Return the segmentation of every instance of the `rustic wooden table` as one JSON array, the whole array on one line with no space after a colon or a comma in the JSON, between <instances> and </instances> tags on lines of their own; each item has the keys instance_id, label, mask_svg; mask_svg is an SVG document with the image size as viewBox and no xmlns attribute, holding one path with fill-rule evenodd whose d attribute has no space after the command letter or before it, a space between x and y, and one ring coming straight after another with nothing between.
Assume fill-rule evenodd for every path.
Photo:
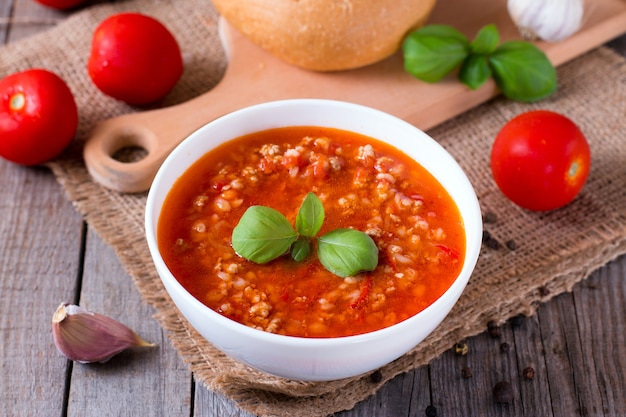
<instances>
[{"instance_id":1,"label":"rustic wooden table","mask_svg":"<svg viewBox=\"0 0 626 417\"><path fill-rule=\"evenodd\" d=\"M197 384L155 320L113 252L90 228L77 213L50 172L42 168L25 168L0 160L0 362L0 414L8 416L251 416L236 407L230 400ZM342 417L373 416L426 416L428 406L435 406L437 416L626 416L626 260L623 256L594 273L575 287L572 293L562 294L540 308L535 316L512 321L503 326L499 338L486 332L466 341L470 352L464 356L456 355L453 348L427 366L397 377L386 385L374 396L358 404L354 409L335 414ZM93 310L105 312L130 326L147 339L158 344L158 348L124 352L104 365L80 365L68 361L56 351L51 336L51 316L62 301L89 304ZM48 9L30 0L1 0L0 5L0 44L13 42L49 28L69 14ZM514 399L511 405L501 406L492 399L492 388L501 379L512 383ZM608 44L626 57L626 35ZM534 368L534 379L524 378L524 368Z\"/></svg>"}]
</instances>

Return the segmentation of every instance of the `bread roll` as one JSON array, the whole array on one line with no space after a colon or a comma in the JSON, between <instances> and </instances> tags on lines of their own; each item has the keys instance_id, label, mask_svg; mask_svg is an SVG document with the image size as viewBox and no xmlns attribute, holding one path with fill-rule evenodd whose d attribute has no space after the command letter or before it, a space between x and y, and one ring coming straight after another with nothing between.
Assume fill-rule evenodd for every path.
<instances>
[{"instance_id":1,"label":"bread roll","mask_svg":"<svg viewBox=\"0 0 626 417\"><path fill-rule=\"evenodd\" d=\"M437 0L212 0L221 15L253 42L278 57L294 65L307 69L319 71L334 71L356 68L377 62L393 54L400 46L408 32L425 24Z\"/></svg>"}]
</instances>

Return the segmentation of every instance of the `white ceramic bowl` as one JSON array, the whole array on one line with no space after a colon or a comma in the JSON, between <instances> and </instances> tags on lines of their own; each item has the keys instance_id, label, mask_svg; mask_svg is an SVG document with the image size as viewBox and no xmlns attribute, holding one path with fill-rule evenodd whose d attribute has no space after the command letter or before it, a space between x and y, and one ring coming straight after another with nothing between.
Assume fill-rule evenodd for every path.
<instances>
[{"instance_id":1,"label":"white ceramic bowl","mask_svg":"<svg viewBox=\"0 0 626 417\"><path fill-rule=\"evenodd\" d=\"M476 264L482 240L482 220L477 198L468 178L453 158L435 141L422 131L394 116L366 107L345 102L311 99L297 99L265 103L233 112L209 123L185 139L167 158L156 175L148 196L145 222L148 245L160 278L178 309L202 336L226 354L253 367L271 374L297 380L321 381L350 377L376 369L398 358L422 341L447 315L462 293ZM163 201L176 179L202 155L225 142L248 133L272 128L297 125L324 126L357 132L391 144L416 160L432 173L448 191L460 209L466 230L466 256L460 274L449 289L429 307L412 317L391 327L365 334L338 338L304 338L279 335L256 330L228 319L205 306L182 287L166 266L157 248L156 229Z\"/></svg>"}]
</instances>

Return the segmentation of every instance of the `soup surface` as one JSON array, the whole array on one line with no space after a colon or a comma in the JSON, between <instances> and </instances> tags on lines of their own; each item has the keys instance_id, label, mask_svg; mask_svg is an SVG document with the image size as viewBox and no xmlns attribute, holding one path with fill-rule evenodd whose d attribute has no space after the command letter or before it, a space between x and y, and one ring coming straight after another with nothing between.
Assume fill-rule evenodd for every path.
<instances>
[{"instance_id":1,"label":"soup surface","mask_svg":"<svg viewBox=\"0 0 626 417\"><path fill-rule=\"evenodd\" d=\"M290 127L259 132L233 140L206 154L180 177L166 198L159 220L157 234L159 249L170 271L189 292L218 313L251 327L274 333L305 337L337 337L359 334L387 327L413 316L431 304L448 289L461 269L465 252L465 232L458 208L437 180L420 165L393 147L368 137L341 130L316 127ZM313 254L303 262L295 262L287 255L263 265L255 264L237 255L231 247L232 231L247 208L253 205L264 205L278 210L294 224L298 209L308 192L314 192L323 203L326 215L320 235L335 229L349 227L368 233L379 248L379 260L376 270L351 277L341 278L327 271Z\"/></svg>"}]
</instances>

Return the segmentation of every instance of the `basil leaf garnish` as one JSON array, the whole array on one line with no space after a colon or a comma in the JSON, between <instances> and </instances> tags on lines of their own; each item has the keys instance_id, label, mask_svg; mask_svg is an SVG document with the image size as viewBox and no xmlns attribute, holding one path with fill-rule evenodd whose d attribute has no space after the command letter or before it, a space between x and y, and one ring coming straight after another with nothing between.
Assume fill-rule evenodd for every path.
<instances>
[{"instance_id":1,"label":"basil leaf garnish","mask_svg":"<svg viewBox=\"0 0 626 417\"><path fill-rule=\"evenodd\" d=\"M470 46L466 37L459 31L449 26L443 25L429 25L421 28L408 35L403 42L404 64L405 70L420 80L432 83L439 81L460 65L470 52Z\"/></svg>"},{"instance_id":2,"label":"basil leaf garnish","mask_svg":"<svg viewBox=\"0 0 626 417\"><path fill-rule=\"evenodd\" d=\"M378 249L372 238L363 232L352 229L336 229L320 237L318 241L318 258L324 267L335 274L341 277L353 276L362 271L371 271L376 268L378 260Z\"/></svg>"},{"instance_id":3,"label":"basil leaf garnish","mask_svg":"<svg viewBox=\"0 0 626 417\"><path fill-rule=\"evenodd\" d=\"M325 215L323 205L319 198L314 193L309 192L306 196L296 216L296 231L301 235L309 237L314 237L319 231L323 223Z\"/></svg>"},{"instance_id":4,"label":"basil leaf garnish","mask_svg":"<svg viewBox=\"0 0 626 417\"><path fill-rule=\"evenodd\" d=\"M286 253L290 247L297 238L297 234L285 216L276 210L263 206L251 206L246 211L233 231L232 238L232 246L236 253L245 258L253 262L262 264L270 261Z\"/></svg>"},{"instance_id":5,"label":"basil leaf garnish","mask_svg":"<svg viewBox=\"0 0 626 417\"><path fill-rule=\"evenodd\" d=\"M489 58L489 62L492 69L494 78L498 86L505 96L518 101L529 102L540 100L550 95L556 90L557 84L556 71L545 54L533 44L522 41L508 41L497 48Z\"/></svg>"},{"instance_id":6,"label":"basil leaf garnish","mask_svg":"<svg viewBox=\"0 0 626 417\"><path fill-rule=\"evenodd\" d=\"M425 26L409 34L403 42L404 66L406 71L422 81L437 82L460 66L458 76L461 81L472 89L478 89L489 77L493 77L504 96L517 101L528 102L543 99L556 91L557 85L556 70L545 54L534 44L524 41L510 41L499 45L499 34L495 25L489 24L481 28L471 44L464 34L449 26L443 25Z\"/></svg>"},{"instance_id":7,"label":"basil leaf garnish","mask_svg":"<svg viewBox=\"0 0 626 417\"><path fill-rule=\"evenodd\" d=\"M494 24L490 24L481 28L474 39L471 44L471 49L472 53L477 54L490 54L495 51L499 43L499 34L497 29Z\"/></svg>"},{"instance_id":8,"label":"basil leaf garnish","mask_svg":"<svg viewBox=\"0 0 626 417\"><path fill-rule=\"evenodd\" d=\"M247 209L232 232L232 246L237 254L255 263L263 264L275 259L289 251L293 260L299 262L309 257L313 246L312 240L317 240L318 257L323 266L333 273L342 277L352 276L361 271L370 271L376 268L378 261L378 248L372 239L365 233L352 229L338 229L330 232L319 238L315 238L323 223L325 215L323 205L315 194L308 193L296 216L296 231L291 225L286 217L275 209L263 206L252 206Z\"/></svg>"},{"instance_id":9,"label":"basil leaf garnish","mask_svg":"<svg viewBox=\"0 0 626 417\"><path fill-rule=\"evenodd\" d=\"M459 73L459 79L467 86L474 90L478 88L486 82L490 78L492 74L487 57L483 55L470 55L464 62Z\"/></svg>"},{"instance_id":10,"label":"basil leaf garnish","mask_svg":"<svg viewBox=\"0 0 626 417\"><path fill-rule=\"evenodd\" d=\"M299 237L293 244L290 250L291 255L292 259L298 262L302 261L310 255L311 251L311 241L307 238Z\"/></svg>"}]
</instances>

